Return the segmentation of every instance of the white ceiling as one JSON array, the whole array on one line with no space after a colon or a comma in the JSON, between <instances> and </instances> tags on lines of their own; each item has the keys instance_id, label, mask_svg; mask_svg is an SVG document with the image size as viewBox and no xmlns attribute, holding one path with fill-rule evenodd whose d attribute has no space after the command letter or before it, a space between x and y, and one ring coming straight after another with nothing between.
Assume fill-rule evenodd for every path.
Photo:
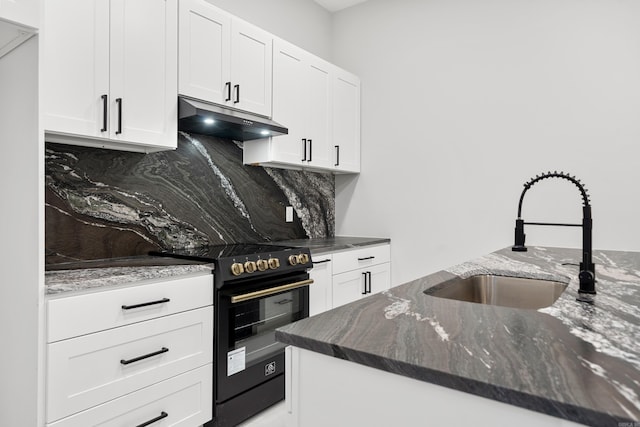
<instances>
[{"instance_id":1,"label":"white ceiling","mask_svg":"<svg viewBox=\"0 0 640 427\"><path fill-rule=\"evenodd\" d=\"M326 9L331 12L335 12L352 6L366 1L368 0L314 0L319 4Z\"/></svg>"}]
</instances>

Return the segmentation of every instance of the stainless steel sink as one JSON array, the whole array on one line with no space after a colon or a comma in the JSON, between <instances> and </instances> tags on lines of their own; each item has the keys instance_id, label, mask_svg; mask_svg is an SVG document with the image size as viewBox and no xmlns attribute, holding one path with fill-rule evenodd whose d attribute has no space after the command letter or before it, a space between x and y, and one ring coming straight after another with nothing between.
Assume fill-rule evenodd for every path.
<instances>
[{"instance_id":1,"label":"stainless steel sink","mask_svg":"<svg viewBox=\"0 0 640 427\"><path fill-rule=\"evenodd\" d=\"M547 307L553 304L566 289L567 284L555 281L542 280L490 275L476 275L464 279L460 278L452 279L430 288L424 291L425 294L436 297L468 302L526 309L537 309Z\"/></svg>"}]
</instances>

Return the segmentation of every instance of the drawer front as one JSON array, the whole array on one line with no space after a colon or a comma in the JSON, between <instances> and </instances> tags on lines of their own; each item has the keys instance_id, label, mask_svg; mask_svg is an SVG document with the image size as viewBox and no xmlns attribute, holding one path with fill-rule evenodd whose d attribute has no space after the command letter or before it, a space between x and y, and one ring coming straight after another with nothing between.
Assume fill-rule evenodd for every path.
<instances>
[{"instance_id":1,"label":"drawer front","mask_svg":"<svg viewBox=\"0 0 640 427\"><path fill-rule=\"evenodd\" d=\"M94 426L109 427L138 426L159 417L164 417L156 423L150 425L182 427L191 427L203 424L212 418L212 363L161 382L128 395L71 416L47 425L49 427L81 427Z\"/></svg>"},{"instance_id":2,"label":"drawer front","mask_svg":"<svg viewBox=\"0 0 640 427\"><path fill-rule=\"evenodd\" d=\"M184 278L81 295L52 299L47 302L47 342L51 343L56 341L168 315L213 304L213 274L207 274L202 276Z\"/></svg>"},{"instance_id":3,"label":"drawer front","mask_svg":"<svg viewBox=\"0 0 640 427\"><path fill-rule=\"evenodd\" d=\"M348 251L333 253L333 275L353 270L390 261L390 245L385 244L383 245L368 246L360 249L356 249Z\"/></svg>"},{"instance_id":4,"label":"drawer front","mask_svg":"<svg viewBox=\"0 0 640 427\"><path fill-rule=\"evenodd\" d=\"M47 421L51 422L161 381L212 362L213 344L213 307L204 308L190 311L54 343L48 345L47 372Z\"/></svg>"}]
</instances>

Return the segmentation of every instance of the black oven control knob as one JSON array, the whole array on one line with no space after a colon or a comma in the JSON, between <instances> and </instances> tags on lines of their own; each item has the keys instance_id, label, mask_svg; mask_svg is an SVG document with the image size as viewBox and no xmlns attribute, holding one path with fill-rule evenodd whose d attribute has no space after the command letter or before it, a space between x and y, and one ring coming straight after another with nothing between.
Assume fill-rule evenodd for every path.
<instances>
[{"instance_id":1,"label":"black oven control knob","mask_svg":"<svg viewBox=\"0 0 640 427\"><path fill-rule=\"evenodd\" d=\"M290 255L288 259L290 265L294 266L297 265L299 261L298 256L299 255Z\"/></svg>"},{"instance_id":2,"label":"black oven control knob","mask_svg":"<svg viewBox=\"0 0 640 427\"><path fill-rule=\"evenodd\" d=\"M251 273L255 272L257 268L256 263L257 262L252 261L248 261L244 263L244 268L247 273Z\"/></svg>"},{"instance_id":3,"label":"black oven control knob","mask_svg":"<svg viewBox=\"0 0 640 427\"><path fill-rule=\"evenodd\" d=\"M244 268L242 264L236 262L231 265L231 272L234 276L238 276L244 273Z\"/></svg>"},{"instance_id":4,"label":"black oven control knob","mask_svg":"<svg viewBox=\"0 0 640 427\"><path fill-rule=\"evenodd\" d=\"M258 269L261 273L269 268L269 264L267 260L261 259L260 259L256 261L257 270Z\"/></svg>"},{"instance_id":5,"label":"black oven control knob","mask_svg":"<svg viewBox=\"0 0 640 427\"><path fill-rule=\"evenodd\" d=\"M304 253L298 255L298 258L299 264L307 264L310 260L308 254Z\"/></svg>"},{"instance_id":6,"label":"black oven control knob","mask_svg":"<svg viewBox=\"0 0 640 427\"><path fill-rule=\"evenodd\" d=\"M270 269L276 269L280 267L280 262L278 258L271 258L268 260L268 264Z\"/></svg>"}]
</instances>

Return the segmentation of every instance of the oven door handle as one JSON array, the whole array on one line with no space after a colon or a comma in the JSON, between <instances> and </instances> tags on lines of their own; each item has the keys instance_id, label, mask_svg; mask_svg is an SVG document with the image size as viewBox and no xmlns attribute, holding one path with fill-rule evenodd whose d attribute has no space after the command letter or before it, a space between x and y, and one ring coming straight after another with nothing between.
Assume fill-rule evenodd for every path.
<instances>
[{"instance_id":1,"label":"oven door handle","mask_svg":"<svg viewBox=\"0 0 640 427\"><path fill-rule=\"evenodd\" d=\"M295 289L302 287L307 286L315 282L312 278L300 281L291 283L270 288L256 291L234 296L231 297L231 303L234 304L254 299L261 298L282 292Z\"/></svg>"}]
</instances>

